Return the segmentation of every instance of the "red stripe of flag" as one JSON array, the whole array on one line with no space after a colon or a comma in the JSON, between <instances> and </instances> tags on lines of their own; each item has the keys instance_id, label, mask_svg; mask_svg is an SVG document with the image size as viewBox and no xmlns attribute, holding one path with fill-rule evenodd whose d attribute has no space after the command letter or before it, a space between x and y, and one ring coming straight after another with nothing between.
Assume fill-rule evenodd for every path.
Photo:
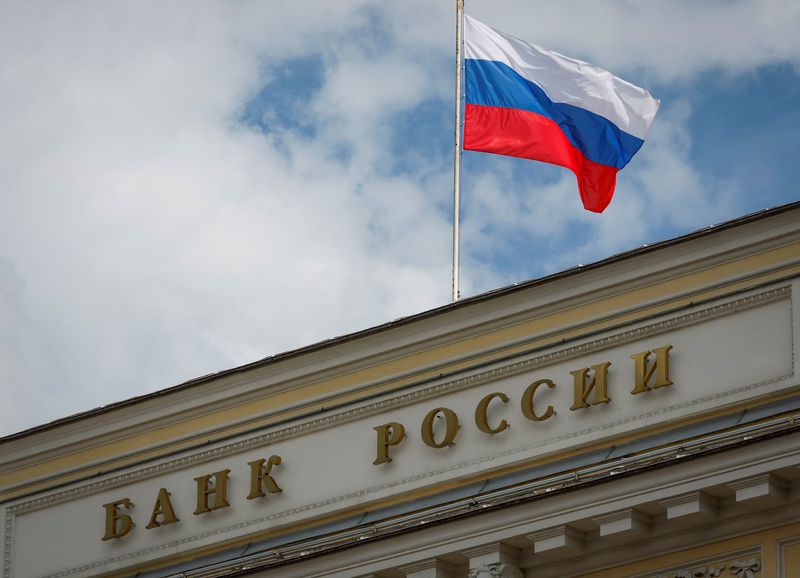
<instances>
[{"instance_id":1,"label":"red stripe of flag","mask_svg":"<svg viewBox=\"0 0 800 578\"><path fill-rule=\"evenodd\" d=\"M511 156L550 163L570 169L576 175L580 194L585 210L601 213L611 201L616 181L617 168L596 163L584 157L578 149L571 144L562 130L553 120L529 111L515 109L465 104L464 149Z\"/></svg>"}]
</instances>

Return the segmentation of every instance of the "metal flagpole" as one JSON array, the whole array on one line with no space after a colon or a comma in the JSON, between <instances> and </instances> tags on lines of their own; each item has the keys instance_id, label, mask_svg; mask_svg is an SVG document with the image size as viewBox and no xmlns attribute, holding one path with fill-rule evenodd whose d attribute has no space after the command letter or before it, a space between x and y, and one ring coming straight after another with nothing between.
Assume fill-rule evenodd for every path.
<instances>
[{"instance_id":1,"label":"metal flagpole","mask_svg":"<svg viewBox=\"0 0 800 578\"><path fill-rule=\"evenodd\" d=\"M459 253L460 245L460 177L462 150L462 127L463 67L463 37L464 15L464 0L456 0L456 88L455 111L455 136L454 159L454 202L453 225L453 252L452 275L452 302L458 301L460 294L459 285L460 267L460 257Z\"/></svg>"}]
</instances>

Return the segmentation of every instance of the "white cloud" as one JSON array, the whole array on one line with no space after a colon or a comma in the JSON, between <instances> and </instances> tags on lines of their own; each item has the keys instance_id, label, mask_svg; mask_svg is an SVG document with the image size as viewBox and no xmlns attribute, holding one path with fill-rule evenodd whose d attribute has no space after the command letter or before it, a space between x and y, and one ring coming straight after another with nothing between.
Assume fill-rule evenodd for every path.
<instances>
[{"instance_id":1,"label":"white cloud","mask_svg":"<svg viewBox=\"0 0 800 578\"><path fill-rule=\"evenodd\" d=\"M453 16L449 4L417 0L392 3L363 0L306 0L302 2L7 2L0 4L0 107L4 112L0 156L0 389L15 402L0 406L0 434L329 337L446 303L449 293L450 231L446 207L450 197L450 163L426 156L425 142L409 142L418 173L397 173L390 163L396 116L423 102L439 102L444 116L452 91ZM555 48L601 58L597 63L641 69L656 78L684 78L715 65L740 71L764 62L797 59L796 6L774 2L752 15L757 3L547 3L475 2L471 11L496 26ZM569 173L534 197L500 169L466 185L476 195L465 227L464 294L496 286L508 274L490 258L510 243L504 233L528 231L555 244L567 240L571 227L597 232L605 241L580 244L549 259L548 268L567 266L640 242L653 207L663 220L690 226L719 203L687 155L689 109L666 105L644 150L624 175L618 194L629 202L615 203L602 220L578 211L573 177ZM278 125L267 135L236 120L249 99L263 89L265 102L281 90L275 68L292 58L318 56L323 64L320 89L299 110L315 131L310 135ZM531 269L523 262L515 270L524 277Z\"/></svg>"},{"instance_id":2,"label":"white cloud","mask_svg":"<svg viewBox=\"0 0 800 578\"><path fill-rule=\"evenodd\" d=\"M411 97L423 70L396 60L377 64L344 62L332 66L323 94L337 97L317 121L332 127L315 142L290 141L289 159L261 134L236 126L235 117L245 101L265 80L260 74L272 61L319 50L303 39L348 43L346 29L365 25L360 3L318 2L315 10L290 3L185 5L73 4L68 8L42 4L5 5L2 49L14 63L0 71L0 107L13 112L0 135L3 210L0 214L0 256L4 264L2 343L6 345L0 367L4 390L30 392L2 410L2 431L6 431L160 387L441 303L446 298L447 249L438 258L424 246L448 231L442 217L422 211L424 196L417 185L330 160L326 146L343 114L351 125L365 112L370 116L347 136L351 141L372 143L370 154L380 157L373 126L383 104ZM390 73L384 73L375 93L348 99L348 83L368 81L386 66L406 67L401 84L389 85Z\"/></svg>"},{"instance_id":3,"label":"white cloud","mask_svg":"<svg viewBox=\"0 0 800 578\"><path fill-rule=\"evenodd\" d=\"M686 81L700 72L720 68L736 73L761 65L778 62L800 63L800 43L797 39L797 31L800 27L800 4L791 0L652 0L645 2L606 0L567 0L544 2L521 2L513 0L474 0L469 7L469 13L494 27L532 42L574 57L583 58L618 73L636 69L639 78L663 81Z\"/></svg>"}]
</instances>

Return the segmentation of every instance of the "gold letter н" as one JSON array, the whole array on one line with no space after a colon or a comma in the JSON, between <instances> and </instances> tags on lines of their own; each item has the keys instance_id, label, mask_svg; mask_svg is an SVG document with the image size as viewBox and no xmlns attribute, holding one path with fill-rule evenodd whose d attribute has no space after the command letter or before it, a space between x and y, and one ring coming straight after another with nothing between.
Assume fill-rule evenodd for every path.
<instances>
[{"instance_id":1,"label":"gold letter \u043d","mask_svg":"<svg viewBox=\"0 0 800 578\"><path fill-rule=\"evenodd\" d=\"M226 469L193 479L197 482L197 508L193 514L198 515L229 506L230 505L227 499L227 485L230 469ZM213 505L209 506L208 499L213 493L214 499ZM215 478L213 489L209 484L211 477Z\"/></svg>"}]
</instances>

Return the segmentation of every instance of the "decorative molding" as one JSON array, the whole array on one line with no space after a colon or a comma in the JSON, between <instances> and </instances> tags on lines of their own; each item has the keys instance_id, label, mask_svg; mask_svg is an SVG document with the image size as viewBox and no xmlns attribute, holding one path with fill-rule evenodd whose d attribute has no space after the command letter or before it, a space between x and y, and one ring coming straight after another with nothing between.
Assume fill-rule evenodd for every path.
<instances>
[{"instance_id":1,"label":"decorative molding","mask_svg":"<svg viewBox=\"0 0 800 578\"><path fill-rule=\"evenodd\" d=\"M682 569L670 574L662 575L655 578L716 578L721 576L725 566L707 566L690 569Z\"/></svg>"},{"instance_id":2,"label":"decorative molding","mask_svg":"<svg viewBox=\"0 0 800 578\"><path fill-rule=\"evenodd\" d=\"M663 570L643 575L637 575L638 578L761 578L759 574L761 567L760 548L746 550L724 554L713 558L695 562L685 566Z\"/></svg>"},{"instance_id":3,"label":"decorative molding","mask_svg":"<svg viewBox=\"0 0 800 578\"><path fill-rule=\"evenodd\" d=\"M729 567L730 572L738 578L757 578L755 573L761 570L761 558L752 558L742 561L733 561Z\"/></svg>"},{"instance_id":4,"label":"decorative molding","mask_svg":"<svg viewBox=\"0 0 800 578\"><path fill-rule=\"evenodd\" d=\"M5 515L4 555L4 578L12 578L13 574L13 560L12 555L14 551L14 521L14 515L10 508L6 508Z\"/></svg>"},{"instance_id":5,"label":"decorative molding","mask_svg":"<svg viewBox=\"0 0 800 578\"><path fill-rule=\"evenodd\" d=\"M54 505L78 497L82 497L223 457L310 433L377 413L511 376L635 340L792 297L791 285L786 285L676 317L663 320L553 352L511 363L474 374L445 381L417 390L292 426L248 438L73 488L8 506L6 513L4 578L12 578L13 556L13 529L15 516ZM512 449L409 477L224 527L51 574L44 578L59 578L145 555L175 548L182 545L341 502L365 497L427 478L438 476L533 450L538 448L664 415L747 391L756 390L792 377L795 373L794 355L789 373L778 377L606 423L586 428Z\"/></svg>"},{"instance_id":6,"label":"decorative molding","mask_svg":"<svg viewBox=\"0 0 800 578\"><path fill-rule=\"evenodd\" d=\"M470 568L468 576L471 578L523 578L522 572L517 568L508 564L500 563L492 563L490 564L483 564L474 568Z\"/></svg>"},{"instance_id":7,"label":"decorative molding","mask_svg":"<svg viewBox=\"0 0 800 578\"><path fill-rule=\"evenodd\" d=\"M523 578L523 574L518 567L519 553L518 549L502 542L490 542L485 544L464 550L460 552L469 559L470 570L468 574L469 578Z\"/></svg>"}]
</instances>

